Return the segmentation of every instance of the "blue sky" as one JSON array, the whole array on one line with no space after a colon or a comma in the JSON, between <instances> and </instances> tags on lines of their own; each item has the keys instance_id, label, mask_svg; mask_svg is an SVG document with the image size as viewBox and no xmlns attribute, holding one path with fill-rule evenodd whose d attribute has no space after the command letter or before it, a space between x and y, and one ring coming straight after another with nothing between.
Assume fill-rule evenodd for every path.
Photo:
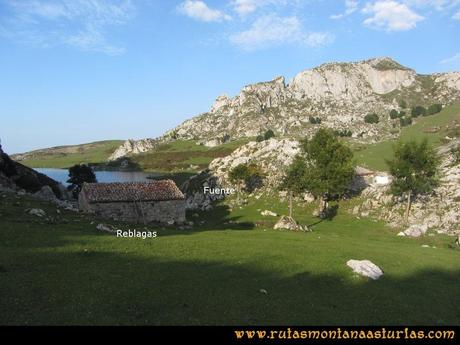
<instances>
[{"instance_id":1,"label":"blue sky","mask_svg":"<svg viewBox=\"0 0 460 345\"><path fill-rule=\"evenodd\" d=\"M37 148L102 140L155 137L185 120L209 109L216 96L225 93L233 96L246 84L267 80L283 74L288 80L302 70L327 62L360 60L378 56L390 56L403 64L423 73L460 70L460 0L207 0L199 1L185 0L0 0L0 136L4 148L8 153L20 152Z\"/></svg>"}]
</instances>

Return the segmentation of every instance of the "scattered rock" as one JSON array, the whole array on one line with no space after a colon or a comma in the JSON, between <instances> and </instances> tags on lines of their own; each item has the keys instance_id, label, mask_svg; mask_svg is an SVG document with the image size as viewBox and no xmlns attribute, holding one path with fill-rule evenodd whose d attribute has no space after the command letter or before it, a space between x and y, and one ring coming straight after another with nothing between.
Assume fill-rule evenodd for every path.
<instances>
[{"instance_id":1,"label":"scattered rock","mask_svg":"<svg viewBox=\"0 0 460 345\"><path fill-rule=\"evenodd\" d=\"M264 294L268 294L267 290L264 289L260 289L259 292Z\"/></svg>"},{"instance_id":2,"label":"scattered rock","mask_svg":"<svg viewBox=\"0 0 460 345\"><path fill-rule=\"evenodd\" d=\"M306 193L303 198L303 200L307 202L307 203L311 203L315 201L315 197L310 193Z\"/></svg>"},{"instance_id":3,"label":"scattered rock","mask_svg":"<svg viewBox=\"0 0 460 345\"><path fill-rule=\"evenodd\" d=\"M261 215L264 216L271 216L276 217L279 215L273 212L268 210L265 210L261 212Z\"/></svg>"},{"instance_id":4,"label":"scattered rock","mask_svg":"<svg viewBox=\"0 0 460 345\"><path fill-rule=\"evenodd\" d=\"M403 232L405 236L414 237L419 237L425 234L428 229L428 226L425 224L416 224L412 225Z\"/></svg>"},{"instance_id":5,"label":"scattered rock","mask_svg":"<svg viewBox=\"0 0 460 345\"><path fill-rule=\"evenodd\" d=\"M117 229L114 227L110 225L100 223L100 224L97 225L96 228L97 229L101 231L112 233L116 233Z\"/></svg>"},{"instance_id":6,"label":"scattered rock","mask_svg":"<svg viewBox=\"0 0 460 345\"><path fill-rule=\"evenodd\" d=\"M274 229L277 230L288 230L293 231L304 230L301 225L298 224L293 218L286 216L282 216L278 222L274 225Z\"/></svg>"},{"instance_id":7,"label":"scattered rock","mask_svg":"<svg viewBox=\"0 0 460 345\"><path fill-rule=\"evenodd\" d=\"M347 262L347 266L353 269L354 272L363 276L368 277L374 280L377 280L381 275L382 277L383 273L382 269L370 261L368 260L350 260L348 261Z\"/></svg>"},{"instance_id":8,"label":"scattered rock","mask_svg":"<svg viewBox=\"0 0 460 345\"><path fill-rule=\"evenodd\" d=\"M46 212L42 209L36 208L32 208L34 209L31 209L27 212L31 215L37 216L38 217L42 217L46 216Z\"/></svg>"},{"instance_id":9,"label":"scattered rock","mask_svg":"<svg viewBox=\"0 0 460 345\"><path fill-rule=\"evenodd\" d=\"M50 186L46 185L45 185L37 192L33 194L34 196L35 197L39 199L44 201L56 203L57 199L53 191Z\"/></svg>"}]
</instances>

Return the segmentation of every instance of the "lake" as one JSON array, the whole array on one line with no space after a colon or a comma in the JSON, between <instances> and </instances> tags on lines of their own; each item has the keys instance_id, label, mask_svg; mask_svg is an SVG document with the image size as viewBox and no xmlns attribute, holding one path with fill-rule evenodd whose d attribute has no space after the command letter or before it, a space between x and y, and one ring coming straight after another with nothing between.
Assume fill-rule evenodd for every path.
<instances>
[{"instance_id":1,"label":"lake","mask_svg":"<svg viewBox=\"0 0 460 345\"><path fill-rule=\"evenodd\" d=\"M159 176L160 174L143 172L111 171L94 171L98 182L104 183L113 182L137 182L150 181L146 178L149 176ZM68 169L44 168L35 168L36 171L46 175L51 178L65 185L68 185L67 181L69 177L68 176Z\"/></svg>"}]
</instances>

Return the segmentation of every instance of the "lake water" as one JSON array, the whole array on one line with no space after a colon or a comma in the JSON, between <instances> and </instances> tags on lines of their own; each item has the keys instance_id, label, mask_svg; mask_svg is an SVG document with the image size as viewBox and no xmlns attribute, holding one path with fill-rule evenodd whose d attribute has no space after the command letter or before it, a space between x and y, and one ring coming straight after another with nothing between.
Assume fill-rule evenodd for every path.
<instances>
[{"instance_id":1,"label":"lake water","mask_svg":"<svg viewBox=\"0 0 460 345\"><path fill-rule=\"evenodd\" d=\"M115 182L137 182L150 181L146 178L149 176L155 176L160 174L141 172L134 172L112 171L95 171L96 177L98 182L102 183ZM68 185L66 181L68 180L68 169L42 168L37 168L33 169L65 185Z\"/></svg>"}]
</instances>

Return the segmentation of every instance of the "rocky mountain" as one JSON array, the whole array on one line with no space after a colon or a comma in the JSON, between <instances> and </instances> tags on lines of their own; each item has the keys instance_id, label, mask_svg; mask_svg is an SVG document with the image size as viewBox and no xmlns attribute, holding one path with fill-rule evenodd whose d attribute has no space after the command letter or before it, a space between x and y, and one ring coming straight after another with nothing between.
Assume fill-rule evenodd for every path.
<instances>
[{"instance_id":1,"label":"rocky mountain","mask_svg":"<svg viewBox=\"0 0 460 345\"><path fill-rule=\"evenodd\" d=\"M391 109L402 110L400 104L403 99L409 107L420 105L426 106L436 103L448 104L460 98L460 72L421 75L412 69L406 67L387 57L383 57L358 62L346 63L328 63L312 69L300 72L287 84L284 77L278 77L270 81L245 86L238 95L232 98L226 95L219 96L211 107L210 111L188 120L165 134L160 140L191 139L215 142L244 137L256 136L269 129L274 130L277 136L290 137L310 135L315 129L315 125L310 122L310 117L320 118L321 125L340 130L350 130L354 138L362 138L364 142L376 141L396 135L399 123L391 120L388 115ZM380 124L367 124L364 120L365 115L376 112L380 117ZM130 150L128 146L136 147L135 143L125 144L126 149L119 149L123 153L136 153L136 148Z\"/></svg>"}]
</instances>

